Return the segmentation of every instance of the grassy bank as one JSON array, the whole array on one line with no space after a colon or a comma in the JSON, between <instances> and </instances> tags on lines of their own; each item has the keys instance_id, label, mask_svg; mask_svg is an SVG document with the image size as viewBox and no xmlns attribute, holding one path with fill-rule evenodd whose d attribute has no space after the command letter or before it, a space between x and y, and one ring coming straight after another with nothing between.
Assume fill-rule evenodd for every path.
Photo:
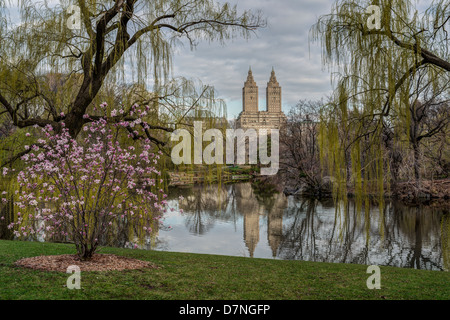
<instances>
[{"instance_id":1,"label":"grassy bank","mask_svg":"<svg viewBox=\"0 0 450 320\"><path fill-rule=\"evenodd\" d=\"M68 273L38 271L16 267L13 263L20 258L42 255L70 254L75 252L73 246L62 244L38 243L0 240L0 299L199 299L284 299L450 299L450 274L446 272L381 267L381 290L367 290L366 281L370 274L366 273L367 266L347 264L339 264L290 261L207 255L109 248L102 249L102 253L111 253L149 261L159 266L158 269L100 272L81 272L81 290L70 290L65 287Z\"/></svg>"}]
</instances>

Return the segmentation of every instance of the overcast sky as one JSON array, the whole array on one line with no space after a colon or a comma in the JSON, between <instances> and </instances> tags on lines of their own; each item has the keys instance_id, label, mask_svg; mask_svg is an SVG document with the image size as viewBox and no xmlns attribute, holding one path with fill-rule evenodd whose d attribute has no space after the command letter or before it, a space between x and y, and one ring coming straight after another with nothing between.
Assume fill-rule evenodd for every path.
<instances>
[{"instance_id":1,"label":"overcast sky","mask_svg":"<svg viewBox=\"0 0 450 320\"><path fill-rule=\"evenodd\" d=\"M213 85L218 93L218 97L223 99L227 102L228 119L237 116L242 110L242 88L247 77L249 66L251 66L255 80L259 88L260 110L265 109L265 91L272 67L274 67L278 81L282 89L283 110L286 112L301 99L319 99L331 94L330 74L322 65L320 44L309 42L310 29L320 16L331 12L332 0L228 0L232 4L237 4L240 12L246 9L256 10L261 9L268 22L268 27L259 30L250 40L237 39L227 42L224 47L218 43L200 43L193 52L188 45L178 51L173 59L174 77L183 76L189 78L199 79L203 84Z\"/></svg>"},{"instance_id":2,"label":"overcast sky","mask_svg":"<svg viewBox=\"0 0 450 320\"><path fill-rule=\"evenodd\" d=\"M210 43L200 42L196 49L192 51L187 43L185 47L176 49L173 61L173 76L190 78L215 87L219 97L227 102L228 118L237 117L242 110L242 90L250 65L259 89L260 110L265 109L265 90L273 66L278 80L282 88L282 96L283 110L287 113L300 99L318 99L325 98L330 95L332 90L330 72L322 64L320 43L311 43L309 38L311 27L321 15L329 14L334 0L216 0L223 3L228 2L232 5L236 4L239 12L246 10L261 10L268 21L267 27L259 29L248 41L240 38L228 41L224 46L217 42ZM417 0L420 8L426 8L432 0ZM13 18L19 22L17 10L11 12ZM50 4L56 4L60 0L51 0Z\"/></svg>"},{"instance_id":3,"label":"overcast sky","mask_svg":"<svg viewBox=\"0 0 450 320\"><path fill-rule=\"evenodd\" d=\"M196 49L192 51L186 41L186 46L176 49L173 61L173 76L190 78L212 86L216 89L219 98L225 100L227 107L228 118L237 117L242 110L242 88L247 77L250 65L255 79L259 88L259 96L260 110L265 109L265 91L273 66L278 80L282 88L282 102L285 113L301 99L319 99L331 94L330 73L322 66L320 45L309 41L310 29L320 16L331 12L331 6L334 0L217 0L223 3L237 4L238 10L241 14L244 10L261 10L268 23L267 27L259 29L249 40L238 38L228 41L224 46L217 42L200 42ZM13 22L20 23L16 6L12 4L11 13ZM51 6L59 2L59 0L52 0Z\"/></svg>"}]
</instances>

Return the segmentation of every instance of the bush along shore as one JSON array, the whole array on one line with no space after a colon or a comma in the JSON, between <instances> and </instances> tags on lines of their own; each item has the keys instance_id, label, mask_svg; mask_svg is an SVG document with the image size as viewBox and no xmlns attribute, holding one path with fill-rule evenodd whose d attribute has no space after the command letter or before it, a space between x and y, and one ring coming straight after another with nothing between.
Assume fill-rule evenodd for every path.
<instances>
[{"instance_id":1,"label":"bush along shore","mask_svg":"<svg viewBox=\"0 0 450 320\"><path fill-rule=\"evenodd\" d=\"M384 193L384 197L389 199L398 200L409 203L433 201L446 201L450 199L450 179L443 179L439 180L425 180L420 182L420 184L414 181L397 182L389 187L389 191ZM285 195L299 195L317 197L332 197L332 177L325 177L322 182L316 186L311 186L305 183L286 183L283 187L283 191ZM356 194L353 188L349 187L347 195L349 197L355 197ZM378 197L378 195L374 193L368 195L371 197Z\"/></svg>"}]
</instances>

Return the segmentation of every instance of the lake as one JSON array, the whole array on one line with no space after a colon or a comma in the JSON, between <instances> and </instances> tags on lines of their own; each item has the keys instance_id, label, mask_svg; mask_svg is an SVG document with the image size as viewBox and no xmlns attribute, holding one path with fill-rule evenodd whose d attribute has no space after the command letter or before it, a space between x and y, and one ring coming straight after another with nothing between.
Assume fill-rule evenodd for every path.
<instances>
[{"instance_id":1,"label":"lake","mask_svg":"<svg viewBox=\"0 0 450 320\"><path fill-rule=\"evenodd\" d=\"M342 204L337 211L333 199L317 200L294 196L286 196L272 188L256 183L245 182L225 185L200 185L170 188L168 199L168 210L163 216L163 227L155 228L152 236L142 240L132 239L125 233L116 233L107 241L109 245L121 247L132 247L136 245L142 249L211 254L261 258L391 266L407 268L448 271L450 264L450 216L448 207L416 206L408 206L396 201L386 202L383 211L375 203L364 205L359 209L353 200L349 200L346 209ZM44 234L40 234L38 241L51 240ZM1 232L7 225L2 223Z\"/></svg>"},{"instance_id":2,"label":"lake","mask_svg":"<svg viewBox=\"0 0 450 320\"><path fill-rule=\"evenodd\" d=\"M171 228L162 228L145 247L149 249L183 252L215 254L259 258L265 258L391 266L409 268L436 270L449 270L449 232L450 220L448 208L433 208L429 206L410 207L398 202L387 202L384 210L380 211L376 205L371 205L369 210L357 209L354 202L350 201L347 209L336 210L333 200L314 200L272 192L261 192L260 188L251 183L239 183L234 185L181 187L171 188L169 194L169 210L164 216L164 225Z\"/></svg>"}]
</instances>

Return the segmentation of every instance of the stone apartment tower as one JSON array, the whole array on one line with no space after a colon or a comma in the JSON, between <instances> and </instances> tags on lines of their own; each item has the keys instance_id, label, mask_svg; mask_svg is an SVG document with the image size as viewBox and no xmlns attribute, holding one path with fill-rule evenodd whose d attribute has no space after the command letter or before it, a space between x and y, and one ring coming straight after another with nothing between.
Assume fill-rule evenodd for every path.
<instances>
[{"instance_id":1,"label":"stone apartment tower","mask_svg":"<svg viewBox=\"0 0 450 320\"><path fill-rule=\"evenodd\" d=\"M243 99L243 109L244 113L254 113L258 112L259 106L259 94L258 87L253 77L253 75L251 69L250 69L248 73L248 76L246 81L242 90L243 91L242 95Z\"/></svg>"},{"instance_id":2,"label":"stone apartment tower","mask_svg":"<svg viewBox=\"0 0 450 320\"><path fill-rule=\"evenodd\" d=\"M251 68L248 73L247 79L244 84L243 91L243 110L239 115L237 122L237 128L247 129L252 128L257 130L260 129L280 129L286 120L286 117L282 111L282 103L281 88L277 80L274 69L272 69L271 76L266 89L266 111L259 111L259 94L258 87L253 77Z\"/></svg>"}]
</instances>

